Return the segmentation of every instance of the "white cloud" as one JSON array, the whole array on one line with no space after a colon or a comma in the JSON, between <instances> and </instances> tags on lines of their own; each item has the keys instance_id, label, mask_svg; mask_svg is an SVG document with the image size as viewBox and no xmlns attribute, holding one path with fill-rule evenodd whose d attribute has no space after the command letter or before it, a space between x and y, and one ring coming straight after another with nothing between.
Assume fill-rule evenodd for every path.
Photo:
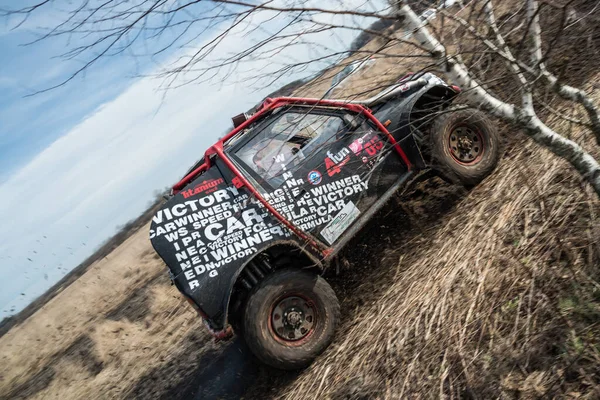
<instances>
[{"instance_id":1,"label":"white cloud","mask_svg":"<svg viewBox=\"0 0 600 400\"><path fill-rule=\"evenodd\" d=\"M66 134L48 147L0 186L0 219L3 223L0 239L0 272L3 278L0 297L0 310L15 307L17 311L39 295L68 270L74 267L115 231L115 227L138 215L147 205L155 190L174 183L185 171L223 132L230 125L229 117L247 109L274 88L255 89L239 83L244 77L237 76L225 79L221 76L208 83L192 84L170 91L165 98L157 88L160 82L151 78L139 79L115 99L102 105ZM314 47L308 43L281 52L270 60L257 60L243 66L246 71L268 70L287 58L304 59L313 55ZM251 38L245 38L243 31L224 40L213 57L217 58L242 50ZM350 43L356 31L337 32L336 45L341 50ZM330 44L333 40L328 31L313 36L311 40ZM265 21L273 15L265 13L254 18L255 25Z\"/></svg>"}]
</instances>

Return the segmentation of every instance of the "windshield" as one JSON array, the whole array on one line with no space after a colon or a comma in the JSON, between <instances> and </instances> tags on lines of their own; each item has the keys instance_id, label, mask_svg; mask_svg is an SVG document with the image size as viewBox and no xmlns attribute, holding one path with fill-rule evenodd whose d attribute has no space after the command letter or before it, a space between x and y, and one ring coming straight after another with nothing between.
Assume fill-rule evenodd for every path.
<instances>
[{"instance_id":1,"label":"windshield","mask_svg":"<svg viewBox=\"0 0 600 400\"><path fill-rule=\"evenodd\" d=\"M338 132L344 125L341 117L321 114L310 114L298 112L287 112L277 117L237 151L234 154L274 188L279 187L283 182L283 172L296 170L303 161L322 146L330 141L334 141Z\"/></svg>"}]
</instances>

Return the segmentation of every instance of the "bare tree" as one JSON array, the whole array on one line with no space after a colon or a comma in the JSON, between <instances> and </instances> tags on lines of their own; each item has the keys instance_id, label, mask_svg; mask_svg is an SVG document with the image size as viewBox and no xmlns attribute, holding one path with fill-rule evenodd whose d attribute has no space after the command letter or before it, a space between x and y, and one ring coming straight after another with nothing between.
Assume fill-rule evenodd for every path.
<instances>
[{"instance_id":1,"label":"bare tree","mask_svg":"<svg viewBox=\"0 0 600 400\"><path fill-rule=\"evenodd\" d=\"M487 89L482 75L462 61L460 52L449 50L450 45L446 45L436 38L427 27L427 23L417 16L406 2L396 3L396 14L405 20L406 27L411 30L418 42L428 50L431 55L454 82L463 88L469 102L508 122L521 128L535 141L569 162L592 186L600 196L600 166L595 158L577 143L551 128L539 118L536 108L539 103L535 99L538 90L548 89L554 91L563 99L581 105L587 113L588 120L576 120L551 109L552 114L579 125L583 129L588 129L595 137L596 143L600 145L600 126L599 109L583 90L564 84L545 67L546 56L542 55L541 29L539 19L539 8L536 0L527 0L526 7L525 33L529 36L529 48L527 52L511 49L497 23L492 0L479 3L472 3L471 16L475 12L484 16L486 34L473 22L457 13L441 10L442 15L464 29L478 45L485 47L481 52L487 51L503 60L509 72L507 78L517 80L519 99L503 99L498 95ZM528 54L529 58L523 57L523 53ZM481 23L481 17L474 20ZM565 32L563 27L558 34ZM518 46L524 45L522 40Z\"/></svg>"},{"instance_id":2,"label":"bare tree","mask_svg":"<svg viewBox=\"0 0 600 400\"><path fill-rule=\"evenodd\" d=\"M236 73L248 61L275 59L282 51L301 44L310 44L315 51L309 59L301 60L292 59L265 70L253 72L252 79L244 78L248 83L272 83L284 76L294 76L314 64L321 67L342 64L348 60L376 53L379 57L392 57L399 60L417 59L422 70L436 69L462 88L466 101L521 129L535 141L569 162L600 196L600 165L594 155L599 149L585 150L593 141L578 142L567 133L553 129L550 118L560 118L586 132L600 145L600 123L599 108L585 91L572 85L573 77L568 72L569 64L558 51L571 37L584 38L592 48L598 42L598 2L566 0L546 1L540 4L535 0L509 1L494 6L491 1L476 0L451 6L446 2L394 1L387 3L350 3L346 0L333 0L326 4L299 0L254 2L243 0L143 0L133 3L121 0L81 0L63 11L64 19L41 34L36 42L62 36L70 37L74 44L62 56L85 60L71 76L46 90L63 85L95 64L99 59L127 51L135 54L143 41L153 57L175 48L179 55L160 72L168 87ZM333 38L342 33L366 34L379 41L379 46L355 48L349 51L317 39L324 32L330 32ZM55 0L45 0L24 8L3 11L4 15L21 18L20 22L48 7L57 7ZM249 42L243 50L225 55L216 52L227 38L236 34ZM564 102L571 103L585 111L583 118L569 115ZM436 7L437 18L432 20L416 15L429 7ZM597 64L595 52L590 51L593 70ZM265 29L265 21L277 21L273 28ZM323 73L317 79L330 79L331 74ZM250 41L249 34L256 34L256 40ZM204 39L207 33L211 34L209 41Z\"/></svg>"}]
</instances>

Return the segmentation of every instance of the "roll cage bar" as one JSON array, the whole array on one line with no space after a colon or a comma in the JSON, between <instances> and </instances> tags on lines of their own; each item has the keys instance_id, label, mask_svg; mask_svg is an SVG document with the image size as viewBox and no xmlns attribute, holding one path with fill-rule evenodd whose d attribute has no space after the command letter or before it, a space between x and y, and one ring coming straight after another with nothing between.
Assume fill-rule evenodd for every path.
<instances>
[{"instance_id":1,"label":"roll cage bar","mask_svg":"<svg viewBox=\"0 0 600 400\"><path fill-rule=\"evenodd\" d=\"M213 148L216 146L223 148L224 143L268 112L278 108L290 105L311 105L342 108L364 115L370 120L388 137L407 166L410 170L411 165L408 159L400 147L386 128L374 117L369 108L377 105L395 95L411 89L417 86L426 85L430 80L431 73L420 74L418 78L415 74L409 73L397 81L397 83L385 89L376 95L370 98L359 100L341 100L310 98L278 97L279 98L266 98L257 110L256 113L237 126L230 132L207 150L204 157L204 163L191 171L183 178L172 187L175 194L185 187L192 179L200 173L206 171L210 166L209 156L216 153ZM449 87L458 93L462 90L457 86L453 85Z\"/></svg>"},{"instance_id":2,"label":"roll cage bar","mask_svg":"<svg viewBox=\"0 0 600 400\"><path fill-rule=\"evenodd\" d=\"M366 116L388 139L409 169L411 169L411 163L402 149L387 129L371 112L365 105L345 101L308 98L278 97L280 98L266 98L255 114L219 140L205 152L203 163L188 174L173 186L173 194L178 193L199 174L211 168L211 156L215 155L223 160L238 181L239 188L245 186L262 204L266 209L291 231L320 251L325 258L332 253L332 249L296 227L263 198L259 191L251 184L224 152L224 143L251 125L267 113L275 109L291 105L309 105L342 108Z\"/></svg>"},{"instance_id":3,"label":"roll cage bar","mask_svg":"<svg viewBox=\"0 0 600 400\"><path fill-rule=\"evenodd\" d=\"M219 153L223 153L224 143L230 139L259 119L267 113L275 109L291 105L307 105L342 108L366 116L380 131L386 135L402 159L410 169L411 164L406 155L390 133L385 127L371 112L371 111L364 103L375 98L369 99L363 102L353 101L332 100L311 98L278 97L280 98L266 98L255 114L248 119L219 140L204 153L204 162L195 169L190 172L172 187L175 194L183 189L194 177L211 167L210 156L216 154L223 158ZM389 89L381 93L389 97L392 93ZM235 174L239 179L243 178Z\"/></svg>"},{"instance_id":4,"label":"roll cage bar","mask_svg":"<svg viewBox=\"0 0 600 400\"><path fill-rule=\"evenodd\" d=\"M229 140L268 113L276 109L288 106L316 106L340 108L363 115L375 125L379 131L385 135L409 170L413 168L406 154L385 126L374 116L369 107L376 105L399 93L404 92L414 87L427 84L429 80L426 76L422 76L417 79L407 80L408 75L395 84L369 99L352 101L312 98L300 98L288 97L266 98L254 114L236 127L213 145L207 149L204 155L204 162L196 168L190 172L171 188L174 195L180 191L198 175L208 170L211 166L211 156L216 156L222 159L237 180L236 186L241 187L246 186L251 193L259 200L266 209L291 231L317 249L326 257L333 252L332 248L326 246L310 235L297 228L264 199L260 193L245 177L225 153L224 144ZM451 86L453 90L461 91L458 87Z\"/></svg>"}]
</instances>

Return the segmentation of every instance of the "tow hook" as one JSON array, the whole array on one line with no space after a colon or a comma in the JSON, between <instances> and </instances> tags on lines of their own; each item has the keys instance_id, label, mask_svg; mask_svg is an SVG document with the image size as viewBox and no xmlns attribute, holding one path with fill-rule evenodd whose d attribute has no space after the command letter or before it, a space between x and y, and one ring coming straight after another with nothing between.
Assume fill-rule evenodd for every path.
<instances>
[{"instance_id":1,"label":"tow hook","mask_svg":"<svg viewBox=\"0 0 600 400\"><path fill-rule=\"evenodd\" d=\"M206 320L203 319L203 321L208 330L215 340L215 342L224 341L233 337L233 330L230 324L225 329L217 331L210 327Z\"/></svg>"}]
</instances>

